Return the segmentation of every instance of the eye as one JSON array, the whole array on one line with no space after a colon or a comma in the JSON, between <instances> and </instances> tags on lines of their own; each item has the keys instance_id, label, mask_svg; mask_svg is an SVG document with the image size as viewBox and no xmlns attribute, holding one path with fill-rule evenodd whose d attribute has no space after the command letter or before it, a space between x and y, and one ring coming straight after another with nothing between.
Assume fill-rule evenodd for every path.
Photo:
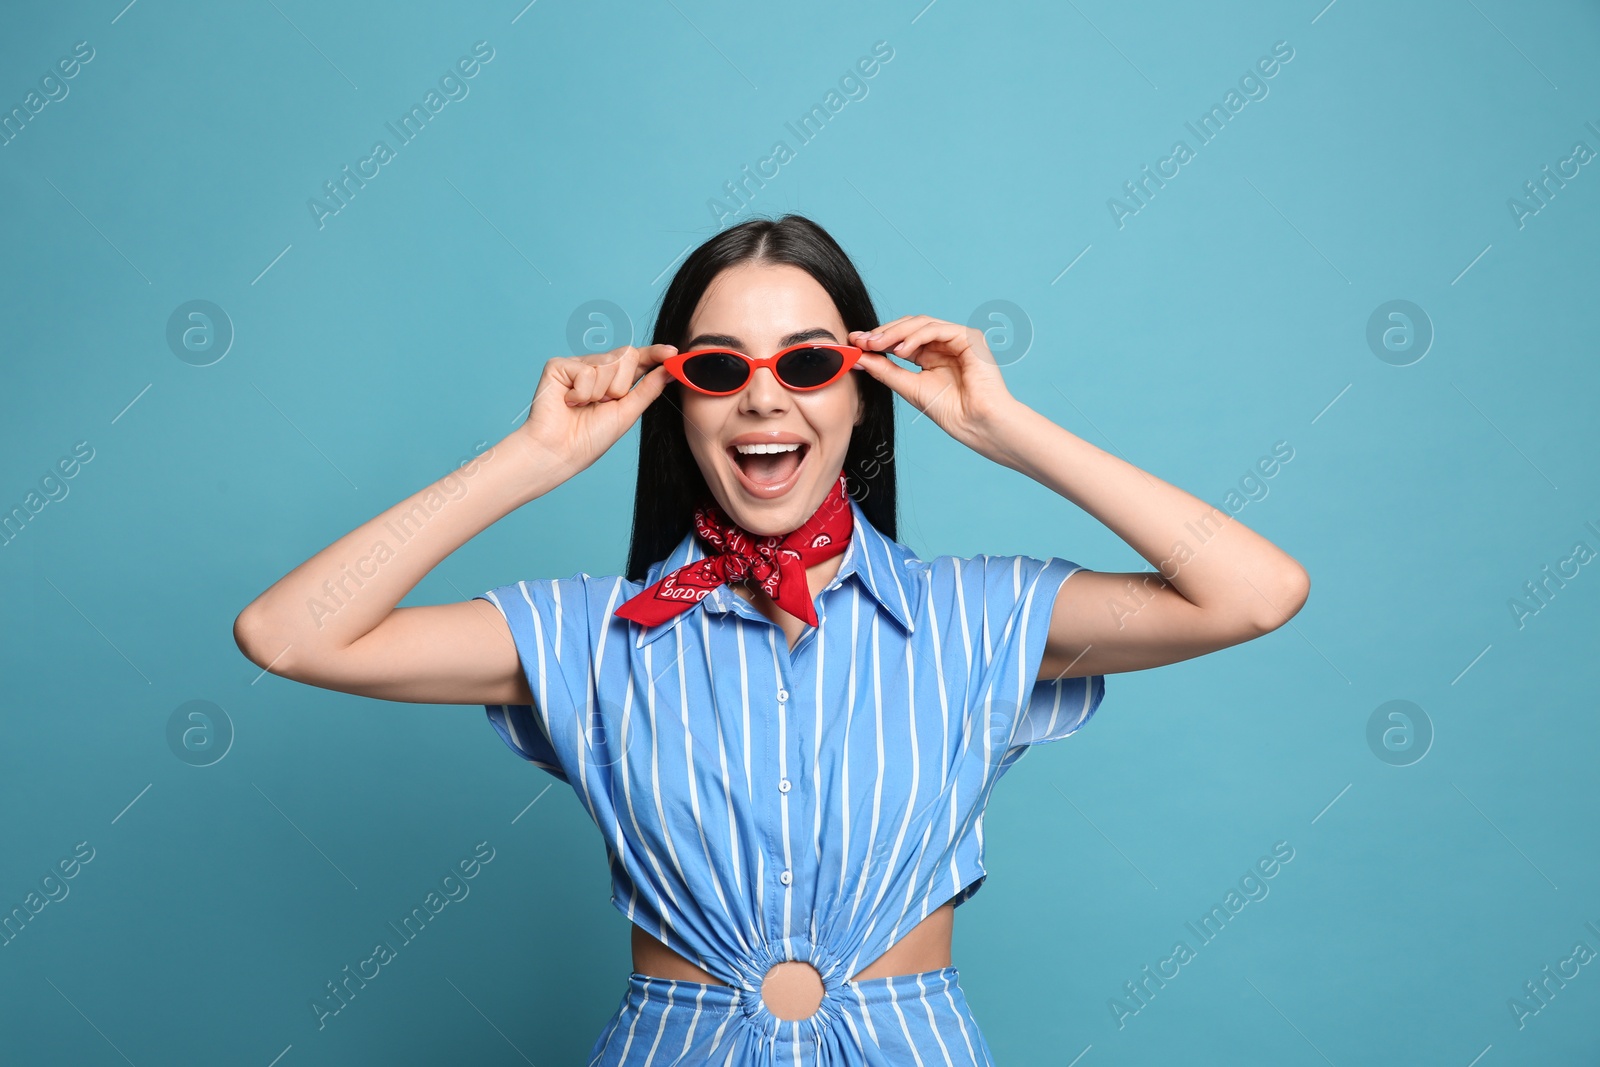
<instances>
[{"instance_id":1,"label":"eye","mask_svg":"<svg viewBox=\"0 0 1600 1067\"><path fill-rule=\"evenodd\" d=\"M807 347L790 352L779 359L777 367L781 379L792 386L799 388L812 388L827 382L838 373L842 360L842 354L832 349Z\"/></svg>"},{"instance_id":2,"label":"eye","mask_svg":"<svg viewBox=\"0 0 1600 1067\"><path fill-rule=\"evenodd\" d=\"M742 387L749 375L748 362L733 353L716 351L703 353L685 361L682 368L685 375L697 387L713 392L729 392Z\"/></svg>"}]
</instances>

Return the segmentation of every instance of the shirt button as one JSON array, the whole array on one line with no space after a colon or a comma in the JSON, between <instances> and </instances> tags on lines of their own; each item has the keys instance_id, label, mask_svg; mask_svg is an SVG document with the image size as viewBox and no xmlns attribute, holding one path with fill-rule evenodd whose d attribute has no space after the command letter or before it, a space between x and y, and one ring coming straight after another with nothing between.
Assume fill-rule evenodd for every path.
<instances>
[{"instance_id":1,"label":"shirt button","mask_svg":"<svg viewBox=\"0 0 1600 1067\"><path fill-rule=\"evenodd\" d=\"M778 788L781 793L786 793L790 790L791 786L790 780L786 778L782 778L778 784Z\"/></svg>"},{"instance_id":2,"label":"shirt button","mask_svg":"<svg viewBox=\"0 0 1600 1067\"><path fill-rule=\"evenodd\" d=\"M788 690L780 688L777 693L777 699L780 703L788 701L789 695Z\"/></svg>"},{"instance_id":3,"label":"shirt button","mask_svg":"<svg viewBox=\"0 0 1600 1067\"><path fill-rule=\"evenodd\" d=\"M780 882L785 885L789 885L792 880L792 876L790 870L785 870L780 873L779 878Z\"/></svg>"}]
</instances>

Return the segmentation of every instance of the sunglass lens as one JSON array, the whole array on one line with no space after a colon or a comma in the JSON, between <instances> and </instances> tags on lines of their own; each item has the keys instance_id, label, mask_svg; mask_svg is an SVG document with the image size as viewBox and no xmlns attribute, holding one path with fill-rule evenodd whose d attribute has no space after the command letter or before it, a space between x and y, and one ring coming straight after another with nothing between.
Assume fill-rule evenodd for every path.
<instances>
[{"instance_id":1,"label":"sunglass lens","mask_svg":"<svg viewBox=\"0 0 1600 1067\"><path fill-rule=\"evenodd\" d=\"M820 348L803 348L786 354L778 361L777 368L779 378L793 388L812 388L825 384L837 374L843 361L842 354L832 349Z\"/></svg>"},{"instance_id":2,"label":"sunglass lens","mask_svg":"<svg viewBox=\"0 0 1600 1067\"><path fill-rule=\"evenodd\" d=\"M748 378L749 364L734 354L714 352L695 356L685 361L682 369L687 379L698 388L717 393L727 392L741 388Z\"/></svg>"}]
</instances>

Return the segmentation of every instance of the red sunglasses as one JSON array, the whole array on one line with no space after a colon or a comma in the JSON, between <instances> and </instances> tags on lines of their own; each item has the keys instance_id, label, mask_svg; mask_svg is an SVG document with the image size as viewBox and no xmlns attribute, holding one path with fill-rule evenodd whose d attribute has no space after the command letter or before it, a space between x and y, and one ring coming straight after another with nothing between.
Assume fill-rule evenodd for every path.
<instances>
[{"instance_id":1,"label":"red sunglasses","mask_svg":"<svg viewBox=\"0 0 1600 1067\"><path fill-rule=\"evenodd\" d=\"M675 354L662 361L669 373L680 382L705 395L724 396L740 391L747 385L757 368L768 367L783 386L792 391L808 391L822 388L838 380L855 365L863 352L860 348L846 345L808 342L782 349L770 356L758 359L732 349L704 348Z\"/></svg>"}]
</instances>

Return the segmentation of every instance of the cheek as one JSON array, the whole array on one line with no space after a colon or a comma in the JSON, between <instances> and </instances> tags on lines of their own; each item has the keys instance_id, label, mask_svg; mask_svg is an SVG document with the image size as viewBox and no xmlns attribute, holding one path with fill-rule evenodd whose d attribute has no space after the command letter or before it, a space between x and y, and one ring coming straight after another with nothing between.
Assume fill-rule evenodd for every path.
<instances>
[{"instance_id":1,"label":"cheek","mask_svg":"<svg viewBox=\"0 0 1600 1067\"><path fill-rule=\"evenodd\" d=\"M827 442L826 448L842 456L847 450L854 429L857 410L857 402L853 395L846 393L836 398L830 398L817 404L809 414L813 427L821 438Z\"/></svg>"},{"instance_id":2,"label":"cheek","mask_svg":"<svg viewBox=\"0 0 1600 1067\"><path fill-rule=\"evenodd\" d=\"M726 404L718 404L718 398L709 398L696 394L689 394L684 395L679 401L685 435L691 449L697 455L704 454L712 450L711 441L716 439L726 415Z\"/></svg>"}]
</instances>

